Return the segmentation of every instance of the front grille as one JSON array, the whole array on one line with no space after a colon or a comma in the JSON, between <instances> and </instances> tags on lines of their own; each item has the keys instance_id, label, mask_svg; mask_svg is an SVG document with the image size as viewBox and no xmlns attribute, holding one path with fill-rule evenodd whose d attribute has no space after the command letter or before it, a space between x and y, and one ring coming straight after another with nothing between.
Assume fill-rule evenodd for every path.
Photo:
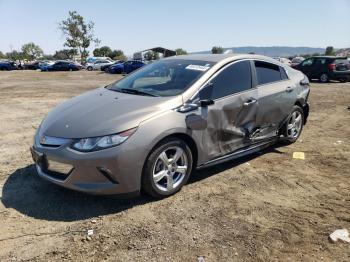
<instances>
[{"instance_id":1,"label":"front grille","mask_svg":"<svg viewBox=\"0 0 350 262\"><path fill-rule=\"evenodd\" d=\"M59 180L64 180L69 176L73 169L73 166L69 164L59 162L49 159L47 161L47 168L46 168L42 171L49 176Z\"/></svg>"},{"instance_id":2,"label":"front grille","mask_svg":"<svg viewBox=\"0 0 350 262\"><path fill-rule=\"evenodd\" d=\"M46 170L45 173L46 175L51 177L57 180L64 181L69 176L71 172L70 172L67 174L57 172L48 170Z\"/></svg>"}]
</instances>

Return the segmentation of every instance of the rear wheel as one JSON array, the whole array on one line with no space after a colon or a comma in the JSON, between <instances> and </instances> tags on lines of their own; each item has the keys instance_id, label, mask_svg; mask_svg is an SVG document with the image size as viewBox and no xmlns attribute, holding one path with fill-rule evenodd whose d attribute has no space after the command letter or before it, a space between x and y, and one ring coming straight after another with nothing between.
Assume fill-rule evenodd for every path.
<instances>
[{"instance_id":1,"label":"rear wheel","mask_svg":"<svg viewBox=\"0 0 350 262\"><path fill-rule=\"evenodd\" d=\"M87 69L88 71L92 71L93 69L90 65Z\"/></svg>"},{"instance_id":2,"label":"rear wheel","mask_svg":"<svg viewBox=\"0 0 350 262\"><path fill-rule=\"evenodd\" d=\"M285 138L285 142L286 141L290 143L293 143L298 139L301 134L303 128L304 120L304 116L303 109L296 105L293 108L291 113L286 123L283 128L283 134Z\"/></svg>"},{"instance_id":3,"label":"rear wheel","mask_svg":"<svg viewBox=\"0 0 350 262\"><path fill-rule=\"evenodd\" d=\"M322 73L324 74L321 74L319 79L321 83L325 83L329 82L329 77L327 73Z\"/></svg>"},{"instance_id":4,"label":"rear wheel","mask_svg":"<svg viewBox=\"0 0 350 262\"><path fill-rule=\"evenodd\" d=\"M153 197L162 198L169 196L178 192L187 181L192 170L193 160L191 150L185 142L176 138L169 138L160 143L151 153L146 161L143 172L142 181L142 190Z\"/></svg>"}]
</instances>

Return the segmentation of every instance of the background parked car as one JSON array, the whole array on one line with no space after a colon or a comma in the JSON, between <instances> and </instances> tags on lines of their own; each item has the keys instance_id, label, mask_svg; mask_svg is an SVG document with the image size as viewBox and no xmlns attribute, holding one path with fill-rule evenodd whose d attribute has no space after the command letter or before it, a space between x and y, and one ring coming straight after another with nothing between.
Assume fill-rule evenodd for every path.
<instances>
[{"instance_id":1,"label":"background parked car","mask_svg":"<svg viewBox=\"0 0 350 262\"><path fill-rule=\"evenodd\" d=\"M31 70L36 70L41 69L41 67L54 64L56 62L52 61L34 61L36 62L25 63L23 66L24 69Z\"/></svg>"},{"instance_id":2,"label":"background parked car","mask_svg":"<svg viewBox=\"0 0 350 262\"><path fill-rule=\"evenodd\" d=\"M12 61L0 61L0 70L14 70L18 69L16 63Z\"/></svg>"},{"instance_id":3,"label":"background parked car","mask_svg":"<svg viewBox=\"0 0 350 262\"><path fill-rule=\"evenodd\" d=\"M286 58L280 57L273 57L274 59L284 64L286 64L290 66L292 62L290 62L292 61Z\"/></svg>"},{"instance_id":4,"label":"background parked car","mask_svg":"<svg viewBox=\"0 0 350 262\"><path fill-rule=\"evenodd\" d=\"M44 65L40 68L42 72L43 71L76 71L81 69L81 65L78 64L70 61L58 61L51 65L50 64Z\"/></svg>"},{"instance_id":5,"label":"background parked car","mask_svg":"<svg viewBox=\"0 0 350 262\"><path fill-rule=\"evenodd\" d=\"M294 68L303 72L310 79L319 79L320 82L325 83L331 80L338 80L342 82L350 81L350 66L349 62L346 57L326 56L316 56L307 59L302 62L294 67Z\"/></svg>"},{"instance_id":6,"label":"background parked car","mask_svg":"<svg viewBox=\"0 0 350 262\"><path fill-rule=\"evenodd\" d=\"M88 57L86 61L86 63L92 63L98 60L105 60L113 62L113 60L109 57Z\"/></svg>"},{"instance_id":7,"label":"background parked car","mask_svg":"<svg viewBox=\"0 0 350 262\"><path fill-rule=\"evenodd\" d=\"M291 61L291 66L293 67L297 65L298 65L306 59L303 57L294 57Z\"/></svg>"},{"instance_id":8,"label":"background parked car","mask_svg":"<svg viewBox=\"0 0 350 262\"><path fill-rule=\"evenodd\" d=\"M112 61L106 60L96 60L96 61L89 63L86 64L85 67L88 71L96 70L100 70L102 66L108 65L112 65L113 63Z\"/></svg>"},{"instance_id":9,"label":"background parked car","mask_svg":"<svg viewBox=\"0 0 350 262\"><path fill-rule=\"evenodd\" d=\"M103 71L107 72L108 68L113 65L120 63L122 63L125 61L118 60L114 62L114 63L101 66L101 71Z\"/></svg>"},{"instance_id":10,"label":"background parked car","mask_svg":"<svg viewBox=\"0 0 350 262\"><path fill-rule=\"evenodd\" d=\"M108 73L116 74L119 73L130 73L135 70L144 66L146 63L136 60L132 60L116 64L109 67L108 69Z\"/></svg>"}]
</instances>

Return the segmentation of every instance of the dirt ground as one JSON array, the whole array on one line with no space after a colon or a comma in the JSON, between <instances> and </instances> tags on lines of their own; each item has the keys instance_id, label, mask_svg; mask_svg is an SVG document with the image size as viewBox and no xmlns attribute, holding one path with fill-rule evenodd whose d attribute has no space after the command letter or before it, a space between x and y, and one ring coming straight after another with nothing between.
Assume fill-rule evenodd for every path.
<instances>
[{"instance_id":1,"label":"dirt ground","mask_svg":"<svg viewBox=\"0 0 350 262\"><path fill-rule=\"evenodd\" d=\"M200 255L207 261L350 261L350 243L331 243L327 238L334 230L344 228L350 229L350 108L350 83L311 84L311 111L309 120L298 143L287 146L277 145L254 155L194 173L189 183L176 195L159 201L143 196L133 199L123 200L112 197L90 196L60 188L37 177L29 152L35 130L48 111L60 102L90 89L107 84L121 76L98 72L58 72L14 71L0 73L0 261L61 261L65 260L86 261L197 261ZM292 154L296 151L305 152L305 160L292 159ZM88 229L93 229L94 233L90 240L87 236Z\"/></svg>"}]
</instances>

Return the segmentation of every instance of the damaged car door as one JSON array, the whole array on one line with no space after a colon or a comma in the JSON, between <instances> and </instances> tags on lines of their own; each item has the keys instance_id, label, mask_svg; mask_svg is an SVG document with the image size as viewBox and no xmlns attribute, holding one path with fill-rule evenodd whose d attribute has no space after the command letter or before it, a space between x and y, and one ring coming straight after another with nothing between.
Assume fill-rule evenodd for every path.
<instances>
[{"instance_id":1,"label":"damaged car door","mask_svg":"<svg viewBox=\"0 0 350 262\"><path fill-rule=\"evenodd\" d=\"M254 65L258 92L259 108L256 121L257 128L251 138L254 143L265 139L269 139L275 137L284 121L289 115L296 100L297 100L295 88L296 88L295 84L289 79L284 68L278 65L263 61L254 61Z\"/></svg>"},{"instance_id":2,"label":"damaged car door","mask_svg":"<svg viewBox=\"0 0 350 262\"><path fill-rule=\"evenodd\" d=\"M258 94L257 90L253 85L251 63L248 59L234 62L225 66L221 69L209 80L211 90L211 99L214 103L206 108L207 127L203 132L203 144L206 148L208 155L208 160L233 152L238 149L250 145L250 136L256 127L256 120L258 108ZM203 88L208 88L208 84L207 86Z\"/></svg>"}]
</instances>

